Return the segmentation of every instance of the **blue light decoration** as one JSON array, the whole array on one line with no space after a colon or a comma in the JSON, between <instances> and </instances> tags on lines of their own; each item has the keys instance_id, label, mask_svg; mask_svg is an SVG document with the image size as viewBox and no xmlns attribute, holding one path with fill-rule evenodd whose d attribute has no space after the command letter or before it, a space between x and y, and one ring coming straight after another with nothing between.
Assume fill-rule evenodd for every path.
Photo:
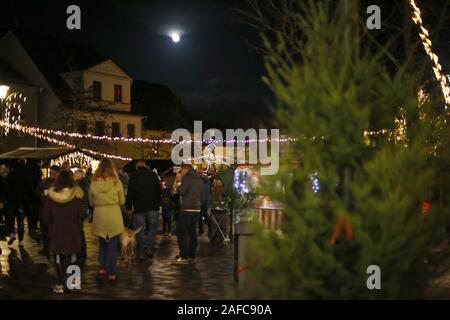
<instances>
[{"instance_id":1,"label":"blue light decoration","mask_svg":"<svg viewBox=\"0 0 450 320\"><path fill-rule=\"evenodd\" d=\"M316 173L315 173L311 175L312 187L313 193L316 194L320 191L320 183L318 177L317 178L318 174Z\"/></svg>"},{"instance_id":2,"label":"blue light decoration","mask_svg":"<svg viewBox=\"0 0 450 320\"><path fill-rule=\"evenodd\" d=\"M248 174L247 171L243 171L236 169L234 172L234 181L233 186L234 184L234 190L238 193L249 193L248 185L247 182L247 178Z\"/></svg>"}]
</instances>

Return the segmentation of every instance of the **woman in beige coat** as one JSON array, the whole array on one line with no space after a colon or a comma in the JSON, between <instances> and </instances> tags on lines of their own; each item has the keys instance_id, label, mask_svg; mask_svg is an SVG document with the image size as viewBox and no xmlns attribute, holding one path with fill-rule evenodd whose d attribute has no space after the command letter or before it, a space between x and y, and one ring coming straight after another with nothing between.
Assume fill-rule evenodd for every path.
<instances>
[{"instance_id":1,"label":"woman in beige coat","mask_svg":"<svg viewBox=\"0 0 450 320\"><path fill-rule=\"evenodd\" d=\"M99 250L99 263L100 265L99 276L104 278L107 274L110 281L117 280L116 271L117 251L119 243L120 234L124 231L124 225L120 206L125 203L125 199L123 187L112 162L110 159L104 158L100 162L91 182L89 194L89 201L94 210L93 215L92 232L98 236L100 241Z\"/></svg>"}]
</instances>

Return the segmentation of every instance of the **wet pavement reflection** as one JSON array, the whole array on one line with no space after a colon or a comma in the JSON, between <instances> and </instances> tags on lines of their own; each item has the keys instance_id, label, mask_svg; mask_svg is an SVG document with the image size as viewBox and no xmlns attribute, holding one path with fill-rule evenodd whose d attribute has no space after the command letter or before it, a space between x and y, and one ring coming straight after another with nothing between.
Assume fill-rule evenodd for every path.
<instances>
[{"instance_id":1,"label":"wet pavement reflection","mask_svg":"<svg viewBox=\"0 0 450 320\"><path fill-rule=\"evenodd\" d=\"M19 247L17 241L9 247L3 233L0 238L0 247L2 251L0 258L0 299L158 299L222 299L233 286L233 251L232 244L212 244L206 236L200 236L198 256L194 264L176 266L171 264L173 257L178 254L178 249L175 235L169 239L158 234L160 246L156 253L154 258L143 262L136 262L125 266L119 258L118 263L118 281L113 283L99 281L97 276L98 268L97 256L98 248L98 238L91 233L90 225L86 222L85 229L87 245L87 258L79 262L81 269L81 290L73 290L63 295L54 294L50 288L55 281L55 272L47 257L43 256L38 253L41 248L39 233L26 233L23 248Z\"/></svg>"}]
</instances>

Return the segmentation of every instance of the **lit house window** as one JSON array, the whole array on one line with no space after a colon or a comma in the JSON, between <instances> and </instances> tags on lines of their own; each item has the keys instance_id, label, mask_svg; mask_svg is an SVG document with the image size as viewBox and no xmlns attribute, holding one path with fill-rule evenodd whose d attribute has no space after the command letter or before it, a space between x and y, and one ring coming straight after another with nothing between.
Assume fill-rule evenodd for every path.
<instances>
[{"instance_id":1,"label":"lit house window","mask_svg":"<svg viewBox=\"0 0 450 320\"><path fill-rule=\"evenodd\" d=\"M99 81L93 81L93 98L96 99L101 100L102 98L102 83Z\"/></svg>"},{"instance_id":2,"label":"lit house window","mask_svg":"<svg viewBox=\"0 0 450 320\"><path fill-rule=\"evenodd\" d=\"M111 128L112 133L111 131L113 137L120 137L120 123L116 122L113 122Z\"/></svg>"},{"instance_id":3,"label":"lit house window","mask_svg":"<svg viewBox=\"0 0 450 320\"><path fill-rule=\"evenodd\" d=\"M135 136L135 125L133 124L128 124L127 127L127 132L128 138L134 138Z\"/></svg>"},{"instance_id":4,"label":"lit house window","mask_svg":"<svg viewBox=\"0 0 450 320\"><path fill-rule=\"evenodd\" d=\"M117 85L114 85L114 101L117 102L122 102L122 87L123 86L115 84Z\"/></svg>"}]
</instances>

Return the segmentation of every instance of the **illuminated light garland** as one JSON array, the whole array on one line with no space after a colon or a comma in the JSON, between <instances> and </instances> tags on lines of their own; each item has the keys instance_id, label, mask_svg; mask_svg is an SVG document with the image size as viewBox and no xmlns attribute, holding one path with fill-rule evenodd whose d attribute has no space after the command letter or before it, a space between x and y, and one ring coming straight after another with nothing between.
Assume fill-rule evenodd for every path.
<instances>
[{"instance_id":1,"label":"illuminated light garland","mask_svg":"<svg viewBox=\"0 0 450 320\"><path fill-rule=\"evenodd\" d=\"M289 138L284 138L270 139L272 138L260 139L236 140L237 139L229 140L215 140L211 139L207 140L188 140L178 141L170 139L158 139L136 138L114 137L109 136L105 135L103 136L99 136L91 134L84 134L73 132L36 127L22 125L25 129L38 134L49 135L53 135L63 137L67 137L79 139L90 139L102 141L110 141L133 142L158 144L184 144L197 143L206 144L217 143L221 144L242 143L246 144L251 143L277 142L284 143L290 142L294 142L298 139L287 137Z\"/></svg>"},{"instance_id":2,"label":"illuminated light garland","mask_svg":"<svg viewBox=\"0 0 450 320\"><path fill-rule=\"evenodd\" d=\"M114 155L104 153L95 151L88 149L81 148L80 150L96 155L103 158L109 158L117 160L130 161L134 160L133 159L128 157L125 157Z\"/></svg>"},{"instance_id":3,"label":"illuminated light garland","mask_svg":"<svg viewBox=\"0 0 450 320\"><path fill-rule=\"evenodd\" d=\"M417 6L414 0L410 0L410 3L413 9L412 18L414 22L420 29L419 35L422 41L422 43L426 52L430 58L433 64L433 69L435 76L437 80L440 84L443 95L445 100L446 108L450 105L450 89L447 84L447 80L442 71L442 67L439 62L438 56L432 51L432 43L429 37L429 33L427 29L423 26L423 22L421 16L421 11Z\"/></svg>"},{"instance_id":4,"label":"illuminated light garland","mask_svg":"<svg viewBox=\"0 0 450 320\"><path fill-rule=\"evenodd\" d=\"M238 193L249 193L249 191L247 181L248 173L246 170L242 170L236 169L234 172L234 190Z\"/></svg>"},{"instance_id":5,"label":"illuminated light garland","mask_svg":"<svg viewBox=\"0 0 450 320\"><path fill-rule=\"evenodd\" d=\"M423 106L425 103L425 102L429 100L429 95L425 90L421 89L418 92L417 97L419 106Z\"/></svg>"},{"instance_id":6,"label":"illuminated light garland","mask_svg":"<svg viewBox=\"0 0 450 320\"><path fill-rule=\"evenodd\" d=\"M90 164L95 161L99 161L94 158L81 152L76 151L76 152L61 156L59 158L53 159L51 161L50 165L56 165L61 166L65 163L69 163L71 167L77 166L85 168L86 168L92 165Z\"/></svg>"},{"instance_id":7,"label":"illuminated light garland","mask_svg":"<svg viewBox=\"0 0 450 320\"><path fill-rule=\"evenodd\" d=\"M311 175L312 189L313 193L316 194L320 191L320 183L318 178L318 174L316 173L315 173Z\"/></svg>"},{"instance_id":8,"label":"illuminated light garland","mask_svg":"<svg viewBox=\"0 0 450 320\"><path fill-rule=\"evenodd\" d=\"M81 136L98 140L120 140L120 138L104 136L104 137L87 134L86 135L75 133L71 133L57 130L45 129L18 124L11 124L0 120L0 126L10 129L11 128L47 141L64 146L72 148L76 148L77 147L74 145L48 136L48 134L54 134L60 136L66 136L74 138L81 138ZM221 143L237 143L241 142L246 143L259 142L257 143L274 141L283 142L295 142L299 140L295 138L287 137L289 138L273 139L268 138L264 139L234 140L213 140L191 141L176 141L164 139L163 140L138 138L122 138L128 140L134 140L139 139L139 142L145 142L173 144L191 143L191 142L204 144L209 143L209 145ZM115 159L128 161L132 160L131 158L112 155L87 149L82 149L92 154L104 157ZM215 162L226 164L211 152L208 154L201 157L210 165ZM387 128L375 131L364 130L364 136L372 136L385 135L390 132ZM313 136L310 140L324 140L326 137L317 137ZM196 158L185 159L188 160L195 160Z\"/></svg>"},{"instance_id":9,"label":"illuminated light garland","mask_svg":"<svg viewBox=\"0 0 450 320\"><path fill-rule=\"evenodd\" d=\"M380 136L387 135L389 139L394 141L396 143L404 142L404 143L406 147L406 120L402 117L400 118L396 118L394 121L396 128L393 130L384 129L373 131L364 131L364 137L375 137Z\"/></svg>"},{"instance_id":10,"label":"illuminated light garland","mask_svg":"<svg viewBox=\"0 0 450 320\"><path fill-rule=\"evenodd\" d=\"M368 137L369 136L374 136L385 135L389 133L389 130L387 129L383 129L379 130L371 131L368 130L364 131L364 136Z\"/></svg>"},{"instance_id":11,"label":"illuminated light garland","mask_svg":"<svg viewBox=\"0 0 450 320\"><path fill-rule=\"evenodd\" d=\"M18 124L11 124L4 122L2 119L0 122L0 127L7 127L24 133L46 141L66 147L71 148L76 148L75 144L71 144L39 133L37 133L30 129L30 127L25 126ZM131 158L114 155L109 154L95 151L88 149L80 148L81 151L85 152L102 157L109 158L117 160L131 161Z\"/></svg>"},{"instance_id":12,"label":"illuminated light garland","mask_svg":"<svg viewBox=\"0 0 450 320\"><path fill-rule=\"evenodd\" d=\"M7 123L14 124L19 124L21 121L22 107L21 103L25 103L27 101L27 97L21 93L13 92L5 99L5 103L6 107L4 111L3 121ZM4 134L7 135L9 134L9 127L5 127Z\"/></svg>"},{"instance_id":13,"label":"illuminated light garland","mask_svg":"<svg viewBox=\"0 0 450 320\"><path fill-rule=\"evenodd\" d=\"M395 143L402 143L406 148L407 144L407 137L406 133L407 129L406 123L405 110L402 108L400 108L400 116L396 118L395 118L394 122L396 127L395 128L391 135L391 139L393 139Z\"/></svg>"}]
</instances>

